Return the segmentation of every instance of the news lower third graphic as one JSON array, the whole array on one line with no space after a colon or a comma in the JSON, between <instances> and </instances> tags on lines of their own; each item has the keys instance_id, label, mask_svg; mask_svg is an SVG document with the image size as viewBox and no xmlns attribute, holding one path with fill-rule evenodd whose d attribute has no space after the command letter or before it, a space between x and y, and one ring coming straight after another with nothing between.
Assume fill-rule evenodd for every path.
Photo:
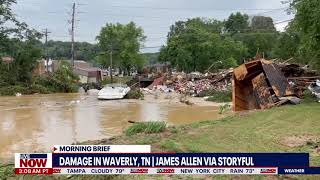
<instances>
[{"instance_id":1,"label":"news lower third graphic","mask_svg":"<svg viewBox=\"0 0 320 180\"><path fill-rule=\"evenodd\" d=\"M53 148L53 153L15 153L15 174L99 174L190 174L235 174L239 175L244 174L320 174L320 167L309 167L309 153L151 153L151 147L148 145L58 145Z\"/></svg>"}]
</instances>

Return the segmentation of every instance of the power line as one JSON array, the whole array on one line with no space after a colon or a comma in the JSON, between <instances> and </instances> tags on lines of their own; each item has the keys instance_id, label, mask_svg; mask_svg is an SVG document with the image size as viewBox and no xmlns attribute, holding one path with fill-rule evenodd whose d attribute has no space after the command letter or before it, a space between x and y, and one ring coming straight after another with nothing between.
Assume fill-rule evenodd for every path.
<instances>
[{"instance_id":1,"label":"power line","mask_svg":"<svg viewBox=\"0 0 320 180\"><path fill-rule=\"evenodd\" d=\"M285 20L274 23L274 25L278 24L287 23L285 22L290 22L294 19L287 19L289 20Z\"/></svg>"},{"instance_id":2,"label":"power line","mask_svg":"<svg viewBox=\"0 0 320 180\"><path fill-rule=\"evenodd\" d=\"M203 10L220 11L267 11L276 10L280 8L212 8L208 7L190 8L186 8L168 7L156 7L138 6L128 6L112 5L111 7L121 8L136 9L146 9L163 10Z\"/></svg>"},{"instance_id":3,"label":"power line","mask_svg":"<svg viewBox=\"0 0 320 180\"><path fill-rule=\"evenodd\" d=\"M248 14L250 17L255 16L256 16L269 13L282 10L284 13L284 10L290 8L288 7L284 7L282 8L281 8L270 10L263 12L252 14Z\"/></svg>"}]
</instances>

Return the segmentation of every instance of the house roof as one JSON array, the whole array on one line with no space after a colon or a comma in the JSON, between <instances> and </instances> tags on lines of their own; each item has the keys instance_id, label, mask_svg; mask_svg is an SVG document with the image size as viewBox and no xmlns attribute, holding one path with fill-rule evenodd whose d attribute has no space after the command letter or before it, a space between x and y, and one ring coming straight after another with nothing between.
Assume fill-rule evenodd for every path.
<instances>
[{"instance_id":1,"label":"house roof","mask_svg":"<svg viewBox=\"0 0 320 180\"><path fill-rule=\"evenodd\" d=\"M6 57L2 57L2 61L6 63L10 63L15 59L13 57L5 56Z\"/></svg>"},{"instance_id":2,"label":"house roof","mask_svg":"<svg viewBox=\"0 0 320 180\"><path fill-rule=\"evenodd\" d=\"M75 67L74 69L74 73L78 75L81 75L91 77L95 77L97 76L100 71L101 73L101 69L95 67L83 68Z\"/></svg>"}]
</instances>

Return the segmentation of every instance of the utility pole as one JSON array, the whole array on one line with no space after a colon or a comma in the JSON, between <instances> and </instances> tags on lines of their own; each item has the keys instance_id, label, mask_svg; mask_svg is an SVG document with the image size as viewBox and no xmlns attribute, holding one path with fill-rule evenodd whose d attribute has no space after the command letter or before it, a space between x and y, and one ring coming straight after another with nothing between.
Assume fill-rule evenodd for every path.
<instances>
[{"instance_id":1,"label":"utility pole","mask_svg":"<svg viewBox=\"0 0 320 180\"><path fill-rule=\"evenodd\" d=\"M48 34L52 32L49 32L47 28L46 28L44 32L45 38L45 50L46 56L45 54L46 66L46 70L48 74L49 72L49 65L48 50Z\"/></svg>"},{"instance_id":2,"label":"utility pole","mask_svg":"<svg viewBox=\"0 0 320 180\"><path fill-rule=\"evenodd\" d=\"M113 69L113 49L112 44L110 44L110 48L109 52L110 58L110 70L111 84L113 83L113 71L112 73Z\"/></svg>"},{"instance_id":3,"label":"utility pole","mask_svg":"<svg viewBox=\"0 0 320 180\"><path fill-rule=\"evenodd\" d=\"M74 34L75 30L75 3L73 3L72 14L72 19L71 26L72 24L71 33L71 37L72 35L71 39L72 43L71 47L71 51L72 59L71 58L72 63L72 67L74 67L74 63L75 53L74 49L75 51L74 47L75 49L74 44L74 36L75 32Z\"/></svg>"}]
</instances>

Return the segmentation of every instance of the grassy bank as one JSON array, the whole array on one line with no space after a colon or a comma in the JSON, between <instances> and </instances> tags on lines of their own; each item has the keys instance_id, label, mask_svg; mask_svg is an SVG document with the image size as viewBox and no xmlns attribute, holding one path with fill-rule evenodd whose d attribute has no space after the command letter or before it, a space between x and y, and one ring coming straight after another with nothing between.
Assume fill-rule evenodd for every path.
<instances>
[{"instance_id":1,"label":"grassy bank","mask_svg":"<svg viewBox=\"0 0 320 180\"><path fill-rule=\"evenodd\" d=\"M190 125L178 127L169 127L163 133L147 134L139 134L127 136L122 136L116 137L111 140L91 141L84 143L86 144L97 143L104 144L152 144L152 151L157 152L173 151L180 152L307 152L311 153L311 162L313 166L320 166L320 153L316 152L320 142L320 134L319 115L320 106L317 102L292 106L286 106L267 110L244 114L239 114L219 120L210 121L195 123Z\"/></svg>"},{"instance_id":2,"label":"grassy bank","mask_svg":"<svg viewBox=\"0 0 320 180\"><path fill-rule=\"evenodd\" d=\"M89 141L82 144L152 144L152 152L306 152L310 153L312 166L320 166L320 149L320 133L319 116L320 104L316 103L310 103L293 106L285 106L268 110L249 113L239 114L219 120L196 123L190 125L178 127L161 128L160 133L152 133L141 130L141 125L135 125L135 133L131 133L110 139L95 141ZM229 179L230 176L140 176L107 176L111 179L120 179L125 177L135 179L198 179L207 178ZM273 179L283 178L298 179L317 179L320 177L302 176L273 176ZM250 176L232 176L238 179L248 179ZM88 177L75 176L70 179L88 179ZM251 176L262 180L265 176Z\"/></svg>"}]
</instances>

